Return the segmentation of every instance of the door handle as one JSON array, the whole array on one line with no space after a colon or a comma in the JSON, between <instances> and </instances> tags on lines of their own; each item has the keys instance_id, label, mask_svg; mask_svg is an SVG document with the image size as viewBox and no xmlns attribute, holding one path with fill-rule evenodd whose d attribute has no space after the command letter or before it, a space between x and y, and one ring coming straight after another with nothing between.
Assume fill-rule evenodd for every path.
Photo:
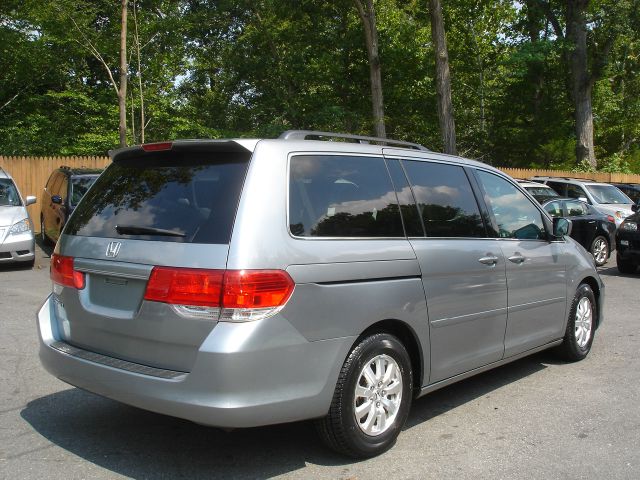
<instances>
[{"instance_id":1,"label":"door handle","mask_svg":"<svg viewBox=\"0 0 640 480\"><path fill-rule=\"evenodd\" d=\"M494 256L490 254L487 254L487 255L478 259L479 262L490 266L495 266L499 260L498 257Z\"/></svg>"},{"instance_id":2,"label":"door handle","mask_svg":"<svg viewBox=\"0 0 640 480\"><path fill-rule=\"evenodd\" d=\"M590 224L596 223L595 222L595 220L592 220L587 222Z\"/></svg>"},{"instance_id":3,"label":"door handle","mask_svg":"<svg viewBox=\"0 0 640 480\"><path fill-rule=\"evenodd\" d=\"M509 257L508 260L514 263L519 264L523 263L526 259L525 257L520 254L521 253L516 252L513 256Z\"/></svg>"}]
</instances>

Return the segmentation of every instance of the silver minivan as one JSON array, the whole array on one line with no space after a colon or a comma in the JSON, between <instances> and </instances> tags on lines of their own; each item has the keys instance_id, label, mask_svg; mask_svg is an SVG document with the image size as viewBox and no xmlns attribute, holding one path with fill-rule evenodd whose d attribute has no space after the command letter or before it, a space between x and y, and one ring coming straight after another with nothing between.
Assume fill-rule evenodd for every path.
<instances>
[{"instance_id":1,"label":"silver minivan","mask_svg":"<svg viewBox=\"0 0 640 480\"><path fill-rule=\"evenodd\" d=\"M37 314L41 361L49 372L69 384L141 408L213 426L236 428L315 419L321 437L331 448L354 457L374 456L391 447L406 421L412 400L456 381L553 346L570 362L588 355L598 326L603 322L604 287L590 255L569 237L570 221L550 217L513 179L482 163L432 152L417 144L322 132L288 131L278 139L177 141L125 148L112 152L112 163L85 195L66 225L52 256L53 291Z\"/></svg>"}]
</instances>

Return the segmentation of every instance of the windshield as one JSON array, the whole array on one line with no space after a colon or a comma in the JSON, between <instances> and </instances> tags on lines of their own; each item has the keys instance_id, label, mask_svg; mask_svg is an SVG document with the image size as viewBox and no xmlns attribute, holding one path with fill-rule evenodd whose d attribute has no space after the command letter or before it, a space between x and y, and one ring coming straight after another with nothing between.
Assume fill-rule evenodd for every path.
<instances>
[{"instance_id":1,"label":"windshield","mask_svg":"<svg viewBox=\"0 0 640 480\"><path fill-rule=\"evenodd\" d=\"M80 176L72 177L71 187L70 202L73 206L77 205L89 188L95 181L99 175L84 175Z\"/></svg>"},{"instance_id":2,"label":"windshield","mask_svg":"<svg viewBox=\"0 0 640 480\"><path fill-rule=\"evenodd\" d=\"M20 197L14 184L12 180L8 179L0 179L0 206L21 206L22 204Z\"/></svg>"},{"instance_id":3,"label":"windshield","mask_svg":"<svg viewBox=\"0 0 640 480\"><path fill-rule=\"evenodd\" d=\"M525 187L525 188L530 194L534 196L555 197L559 196L559 194L549 187Z\"/></svg>"},{"instance_id":4,"label":"windshield","mask_svg":"<svg viewBox=\"0 0 640 480\"><path fill-rule=\"evenodd\" d=\"M631 204L633 203L630 198L617 188L611 185L586 185L587 190L590 192L596 202L602 204Z\"/></svg>"}]
</instances>

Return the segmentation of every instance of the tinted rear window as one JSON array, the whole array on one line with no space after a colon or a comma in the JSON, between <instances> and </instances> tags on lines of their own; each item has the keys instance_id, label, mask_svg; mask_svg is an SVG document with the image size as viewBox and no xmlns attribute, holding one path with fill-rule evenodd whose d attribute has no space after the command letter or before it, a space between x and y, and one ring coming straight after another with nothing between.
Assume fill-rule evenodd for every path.
<instances>
[{"instance_id":1,"label":"tinted rear window","mask_svg":"<svg viewBox=\"0 0 640 480\"><path fill-rule=\"evenodd\" d=\"M227 153L184 153L162 152L152 157L134 158L110 165L96 181L93 187L82 199L64 230L64 234L84 236L193 243L222 244L229 243L238 202L248 163L249 154ZM122 233L123 227L130 231L137 229L156 229L165 233Z\"/></svg>"},{"instance_id":2,"label":"tinted rear window","mask_svg":"<svg viewBox=\"0 0 640 480\"><path fill-rule=\"evenodd\" d=\"M331 156L294 156L291 161L289 210L290 231L293 235L307 237L404 237L403 226L395 192L383 158L371 157Z\"/></svg>"}]
</instances>

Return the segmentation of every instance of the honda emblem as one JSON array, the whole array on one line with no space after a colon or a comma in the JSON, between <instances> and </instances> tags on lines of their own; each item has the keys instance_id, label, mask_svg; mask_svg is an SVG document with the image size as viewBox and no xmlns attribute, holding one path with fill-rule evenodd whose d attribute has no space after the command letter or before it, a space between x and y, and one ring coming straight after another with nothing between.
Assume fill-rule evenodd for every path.
<instances>
[{"instance_id":1,"label":"honda emblem","mask_svg":"<svg viewBox=\"0 0 640 480\"><path fill-rule=\"evenodd\" d=\"M115 258L118 254L121 246L121 242L113 241L108 244L106 252L106 256L111 258Z\"/></svg>"}]
</instances>

